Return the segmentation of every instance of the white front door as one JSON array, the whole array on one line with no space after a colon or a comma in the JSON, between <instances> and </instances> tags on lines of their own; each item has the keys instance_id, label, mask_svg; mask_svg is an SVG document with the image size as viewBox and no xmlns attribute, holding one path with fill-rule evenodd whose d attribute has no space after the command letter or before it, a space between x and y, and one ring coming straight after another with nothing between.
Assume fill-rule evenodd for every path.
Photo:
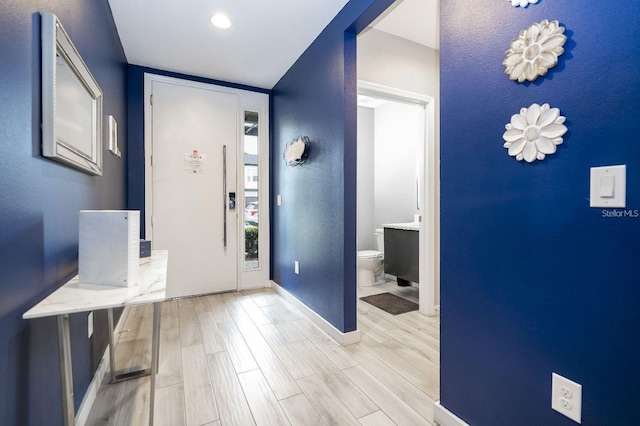
<instances>
[{"instance_id":1,"label":"white front door","mask_svg":"<svg viewBox=\"0 0 640 426\"><path fill-rule=\"evenodd\" d=\"M167 297L176 297L226 291L237 289L238 234L237 211L230 208L230 193L237 193L236 180L236 158L239 127L238 118L238 95L208 88L152 80L150 109L152 136L151 166L152 170L152 204L151 208L152 244L154 249L169 249Z\"/></svg>"}]
</instances>

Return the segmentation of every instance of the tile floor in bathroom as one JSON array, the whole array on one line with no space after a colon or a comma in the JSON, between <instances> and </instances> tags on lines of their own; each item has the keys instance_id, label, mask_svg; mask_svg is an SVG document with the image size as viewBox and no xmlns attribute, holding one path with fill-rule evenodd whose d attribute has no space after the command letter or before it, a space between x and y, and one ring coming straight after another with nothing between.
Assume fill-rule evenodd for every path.
<instances>
[{"instance_id":1,"label":"tile floor in bathroom","mask_svg":"<svg viewBox=\"0 0 640 426\"><path fill-rule=\"evenodd\" d=\"M439 396L439 317L425 317L416 311L393 316L358 299L358 326L362 333L361 342L343 348L312 324L284 299L270 288L169 301L164 303L162 313L160 367L156 384L155 425L319 425L324 424L401 425L433 423L433 403ZM87 425L148 425L149 377L111 385L103 382L90 414ZM116 351L116 366L118 370L136 369L149 364L152 306L139 306L128 311ZM378 286L358 289L358 297L388 291L417 302L417 289L397 286L394 281Z\"/></svg>"}]
</instances>

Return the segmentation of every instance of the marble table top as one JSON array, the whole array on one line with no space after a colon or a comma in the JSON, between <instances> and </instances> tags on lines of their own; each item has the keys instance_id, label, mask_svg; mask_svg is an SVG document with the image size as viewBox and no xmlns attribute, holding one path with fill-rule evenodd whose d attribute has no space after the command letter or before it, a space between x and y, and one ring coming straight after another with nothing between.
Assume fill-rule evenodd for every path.
<instances>
[{"instance_id":1,"label":"marble table top","mask_svg":"<svg viewBox=\"0 0 640 426\"><path fill-rule=\"evenodd\" d=\"M419 231L420 226L420 222L412 222L410 223L406 223L384 224L383 227L386 228L391 228L405 230L412 230Z\"/></svg>"},{"instance_id":2,"label":"marble table top","mask_svg":"<svg viewBox=\"0 0 640 426\"><path fill-rule=\"evenodd\" d=\"M65 284L32 308L23 315L23 319L28 319L95 310L158 302L166 300L166 282L168 254L167 250L152 251L151 257L140 258L140 278L138 286L130 287L120 287L94 284L80 283L77 275Z\"/></svg>"}]
</instances>

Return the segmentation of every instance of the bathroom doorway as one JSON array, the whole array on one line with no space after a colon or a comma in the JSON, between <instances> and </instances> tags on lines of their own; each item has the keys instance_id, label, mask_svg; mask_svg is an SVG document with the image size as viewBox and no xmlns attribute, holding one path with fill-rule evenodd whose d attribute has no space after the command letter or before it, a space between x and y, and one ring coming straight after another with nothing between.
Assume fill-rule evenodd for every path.
<instances>
[{"instance_id":1,"label":"bathroom doorway","mask_svg":"<svg viewBox=\"0 0 640 426\"><path fill-rule=\"evenodd\" d=\"M402 297L418 300L420 313L436 316L439 311L439 279L436 259L438 230L437 225L437 158L434 139L434 99L428 96L363 81L358 82L358 231L357 250L361 253L365 250L383 250L376 239L384 225L393 224L384 233L397 232L410 238L406 245L412 245L411 241L417 240L411 251L417 249L419 253L405 253L401 257L407 261L403 268L414 267L418 269L420 279L413 279L416 290L385 284L385 288L391 288ZM387 267L396 253L385 253ZM401 277L398 283L407 284ZM413 237L417 230L419 238Z\"/></svg>"},{"instance_id":2,"label":"bathroom doorway","mask_svg":"<svg viewBox=\"0 0 640 426\"><path fill-rule=\"evenodd\" d=\"M377 286L356 288L359 297L387 292L409 302L419 302L411 307L414 311L385 311L369 300L357 300L357 326L368 351L387 361L392 368L404 376L421 382L422 395L434 402L440 398L440 339L439 292L440 288L439 251L439 201L440 197L439 136L440 71L439 32L440 0L398 0L357 37L357 61L358 93L376 99L423 106L423 149L416 157L421 163L421 167L408 160L394 163L395 169L418 170L419 185L406 185L415 190L420 202L419 212L421 216L418 234L419 272L418 287L400 287L393 280ZM358 145L357 158L372 154ZM401 221L412 221L410 215ZM358 205L358 221L362 206ZM358 127L358 137L362 135ZM402 371L406 367L412 371Z\"/></svg>"}]
</instances>

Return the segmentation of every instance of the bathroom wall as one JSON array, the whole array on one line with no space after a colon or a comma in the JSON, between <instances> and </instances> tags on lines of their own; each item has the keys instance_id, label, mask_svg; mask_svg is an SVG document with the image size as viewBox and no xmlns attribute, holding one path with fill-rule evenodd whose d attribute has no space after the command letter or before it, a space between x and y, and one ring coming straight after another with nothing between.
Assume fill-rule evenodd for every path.
<instances>
[{"instance_id":1,"label":"bathroom wall","mask_svg":"<svg viewBox=\"0 0 640 426\"><path fill-rule=\"evenodd\" d=\"M623 2L542 0L525 8L513 7L509 1L483 0L441 0L442 117L441 194L442 220L441 404L471 425L511 426L570 425L578 424L551 409L551 375L553 371L582 384L582 426L640 425L640 412L637 408L640 378L640 307L640 217L610 217L601 208L589 208L589 167L627 164L627 210L640 210L640 26L640 1ZM503 146L502 134L512 115L535 102L559 108L569 130L555 154L531 164L516 161ZM545 19L558 19L568 37L559 64L534 82L521 84L508 79L501 64L512 39L522 30Z\"/></svg>"},{"instance_id":2,"label":"bathroom wall","mask_svg":"<svg viewBox=\"0 0 640 426\"><path fill-rule=\"evenodd\" d=\"M375 207L374 220L376 229L387 223L413 222L414 214L418 213L417 204L417 182L420 153L424 142L423 132L424 126L422 118L425 110L417 106L394 102L388 102L375 109L375 137L374 198Z\"/></svg>"},{"instance_id":3,"label":"bathroom wall","mask_svg":"<svg viewBox=\"0 0 640 426\"><path fill-rule=\"evenodd\" d=\"M107 0L84 1L80 0L3 0L0 4L0 98L2 106L0 119L0 254L0 424L10 426L63 424L56 319L22 320L22 314L77 273L78 239L78 212L83 209L126 209L127 108L126 103L126 61ZM103 138L106 134L106 116L113 115L118 123L118 136L123 159L116 158L103 144L103 177L91 176L41 156L41 71L40 10L56 14L104 93L103 118ZM108 342L106 312L96 311L94 317L94 335L87 339L87 313L70 315L75 405L77 409Z\"/></svg>"},{"instance_id":4,"label":"bathroom wall","mask_svg":"<svg viewBox=\"0 0 640 426\"><path fill-rule=\"evenodd\" d=\"M358 151L357 162L357 250L376 250L376 239L374 233L376 227L374 217L375 213L374 190L375 177L374 172L375 151L374 136L374 109L368 107L358 106L357 133L357 147Z\"/></svg>"},{"instance_id":5,"label":"bathroom wall","mask_svg":"<svg viewBox=\"0 0 640 426\"><path fill-rule=\"evenodd\" d=\"M387 102L375 108L358 107L358 217L358 250L369 250L376 249L374 231L386 223L412 222L414 215L418 212L416 204L416 186L418 159L424 143L423 131L424 127L423 120L424 110L418 106L394 102Z\"/></svg>"}]
</instances>

